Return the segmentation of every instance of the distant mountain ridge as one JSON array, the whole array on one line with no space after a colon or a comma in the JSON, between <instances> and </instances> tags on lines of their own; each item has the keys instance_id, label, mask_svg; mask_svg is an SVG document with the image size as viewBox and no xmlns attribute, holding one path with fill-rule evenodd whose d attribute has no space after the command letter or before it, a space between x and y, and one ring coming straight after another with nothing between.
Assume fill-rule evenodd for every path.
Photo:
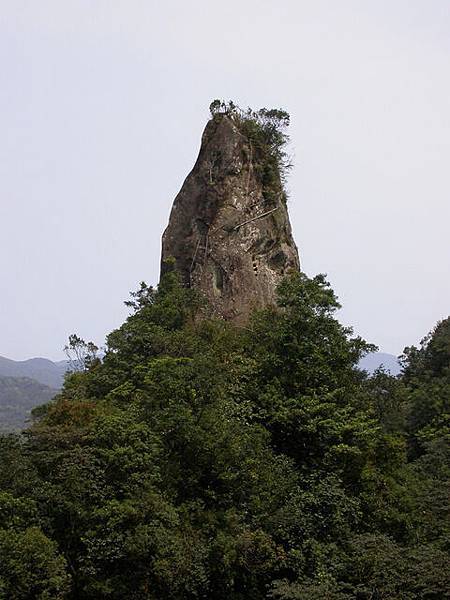
<instances>
[{"instance_id":1,"label":"distant mountain ridge","mask_svg":"<svg viewBox=\"0 0 450 600\"><path fill-rule=\"evenodd\" d=\"M33 379L44 385L54 389L61 389L64 379L64 375L69 367L67 361L62 361L54 362L48 359L42 358L33 358L22 361L17 361L0 356L0 376L11 377L25 377Z\"/></svg>"},{"instance_id":2,"label":"distant mountain ridge","mask_svg":"<svg viewBox=\"0 0 450 600\"><path fill-rule=\"evenodd\" d=\"M14 377L0 376L0 431L7 431L20 430L26 427L32 409L39 405L49 402L59 391L27 377Z\"/></svg>"},{"instance_id":3,"label":"distant mountain ridge","mask_svg":"<svg viewBox=\"0 0 450 600\"><path fill-rule=\"evenodd\" d=\"M373 352L365 356L360 362L358 367L372 374L375 370L381 366L383 366L385 370L390 372L390 374L394 376L400 374L401 370L401 366L397 357L391 354L379 352Z\"/></svg>"},{"instance_id":4,"label":"distant mountain ridge","mask_svg":"<svg viewBox=\"0 0 450 600\"><path fill-rule=\"evenodd\" d=\"M33 358L22 361L17 361L0 356L0 430L7 431L23 429L27 424L32 409L51 400L63 386L64 376L69 366L67 361L54 362L44 358Z\"/></svg>"}]
</instances>

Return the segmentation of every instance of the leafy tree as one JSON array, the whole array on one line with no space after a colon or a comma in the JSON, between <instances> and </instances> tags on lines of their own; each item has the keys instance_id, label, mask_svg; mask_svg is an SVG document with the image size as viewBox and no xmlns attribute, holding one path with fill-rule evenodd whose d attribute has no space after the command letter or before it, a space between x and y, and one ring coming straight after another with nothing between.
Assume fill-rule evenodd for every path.
<instances>
[{"instance_id":1,"label":"leafy tree","mask_svg":"<svg viewBox=\"0 0 450 600\"><path fill-rule=\"evenodd\" d=\"M420 350L413 346L406 348L402 357L403 369L403 378L408 388L409 396L409 411L407 421L411 455L417 456L423 453L433 445L439 444L439 440L449 440L450 434L450 423L449 419L450 407L450 317L438 323L434 329L422 340Z\"/></svg>"},{"instance_id":2,"label":"leafy tree","mask_svg":"<svg viewBox=\"0 0 450 600\"><path fill-rule=\"evenodd\" d=\"M58 554L55 543L48 539L39 528L31 527L23 531L5 530L0 530L0 598L6 600L61 600L66 597L69 587L69 577L66 571L66 563L63 557Z\"/></svg>"},{"instance_id":3,"label":"leafy tree","mask_svg":"<svg viewBox=\"0 0 450 600\"><path fill-rule=\"evenodd\" d=\"M68 358L70 366L73 371L78 371L87 370L97 359L98 347L92 342L86 342L81 338L75 334L70 334L68 344L63 348Z\"/></svg>"}]
</instances>

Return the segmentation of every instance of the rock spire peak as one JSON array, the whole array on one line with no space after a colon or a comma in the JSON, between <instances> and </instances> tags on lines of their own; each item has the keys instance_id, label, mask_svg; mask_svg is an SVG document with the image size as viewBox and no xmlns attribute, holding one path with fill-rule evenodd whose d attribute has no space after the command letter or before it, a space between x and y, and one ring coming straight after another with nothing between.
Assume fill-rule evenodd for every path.
<instances>
[{"instance_id":1,"label":"rock spire peak","mask_svg":"<svg viewBox=\"0 0 450 600\"><path fill-rule=\"evenodd\" d=\"M179 271L184 285L199 289L207 298L214 315L241 324L245 322L253 308L274 304L276 287L288 270L300 268L297 248L292 236L283 184L283 171L287 164L283 147L287 138L282 129L289 117L284 111L262 109L257 114L251 111L243 112L232 104L228 105L216 101L210 106L213 114L204 131L199 155L195 164L174 201L168 225L163 235L162 246L161 274L172 267Z\"/></svg>"}]
</instances>

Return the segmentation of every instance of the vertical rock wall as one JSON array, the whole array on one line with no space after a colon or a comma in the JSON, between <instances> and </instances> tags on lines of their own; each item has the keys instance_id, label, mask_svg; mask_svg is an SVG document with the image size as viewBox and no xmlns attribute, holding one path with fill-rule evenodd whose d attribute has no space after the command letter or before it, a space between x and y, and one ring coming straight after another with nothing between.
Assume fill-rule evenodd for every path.
<instances>
[{"instance_id":1,"label":"vertical rock wall","mask_svg":"<svg viewBox=\"0 0 450 600\"><path fill-rule=\"evenodd\" d=\"M168 225L163 235L161 275L169 268L168 259L173 259L185 285L197 288L206 296L215 316L243 324L253 308L275 303L275 288L287 271L300 268L297 248L294 242L279 173L275 176L277 184L269 196L264 188L260 157L255 156L255 149L234 118L219 113L209 121L205 129L198 159L174 201Z\"/></svg>"}]
</instances>

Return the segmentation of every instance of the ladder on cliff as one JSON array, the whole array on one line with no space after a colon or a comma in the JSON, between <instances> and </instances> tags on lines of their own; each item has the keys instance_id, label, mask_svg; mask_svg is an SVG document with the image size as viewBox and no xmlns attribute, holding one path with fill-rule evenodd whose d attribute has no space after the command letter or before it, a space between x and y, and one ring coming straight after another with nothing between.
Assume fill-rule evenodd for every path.
<instances>
[{"instance_id":1,"label":"ladder on cliff","mask_svg":"<svg viewBox=\"0 0 450 600\"><path fill-rule=\"evenodd\" d=\"M200 236L196 245L191 264L189 273L192 274L197 264L201 265L201 269L205 265L208 253L209 237L209 232L207 231L204 235L202 241L202 236Z\"/></svg>"}]
</instances>

